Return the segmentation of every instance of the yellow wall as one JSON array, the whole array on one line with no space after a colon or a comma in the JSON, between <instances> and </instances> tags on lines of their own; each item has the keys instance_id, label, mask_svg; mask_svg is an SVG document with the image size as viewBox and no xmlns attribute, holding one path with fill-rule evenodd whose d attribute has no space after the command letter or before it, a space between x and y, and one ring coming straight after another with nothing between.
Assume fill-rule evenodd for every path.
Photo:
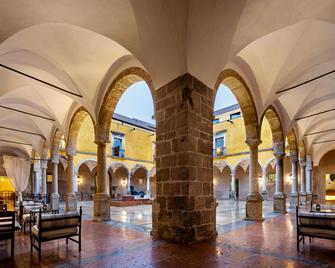
<instances>
[{"instance_id":1,"label":"yellow wall","mask_svg":"<svg viewBox=\"0 0 335 268\"><path fill-rule=\"evenodd\" d=\"M0 191L10 191L15 192L15 189L11 183L8 177L6 177L0 176Z\"/></svg>"},{"instance_id":2,"label":"yellow wall","mask_svg":"<svg viewBox=\"0 0 335 268\"><path fill-rule=\"evenodd\" d=\"M138 127L129 125L113 120L111 124L111 131L119 132L125 135L124 139L125 149L125 157L123 158L111 156L112 150L112 142L107 145L108 163L121 162L125 164L129 169L138 164L145 165L149 171L154 166L153 151L153 143L155 140L155 133ZM82 124L78 134L77 145L77 154L75 157L75 164L77 165L81 162L87 159L96 159L96 153L97 147L94 141L94 131L92 122L90 117L87 116ZM112 133L109 139L112 141Z\"/></svg>"},{"instance_id":3,"label":"yellow wall","mask_svg":"<svg viewBox=\"0 0 335 268\"><path fill-rule=\"evenodd\" d=\"M245 129L243 117L230 120L234 123L232 123L225 121L213 125L213 131L214 133L226 130L225 135L226 152L227 156L219 157L215 157L213 161L223 160L233 168L239 160L244 159L249 157L248 153L249 149L246 143ZM259 150L266 149L272 149L272 135L270 126L267 120L264 118L261 131L261 138L262 142L259 147ZM259 161L264 165L269 159L273 158L273 151L260 151L259 154ZM240 111L240 109L236 109L217 116L215 118L221 120L228 120L230 114ZM243 153L244 152L247 154L233 155L236 154Z\"/></svg>"}]
</instances>

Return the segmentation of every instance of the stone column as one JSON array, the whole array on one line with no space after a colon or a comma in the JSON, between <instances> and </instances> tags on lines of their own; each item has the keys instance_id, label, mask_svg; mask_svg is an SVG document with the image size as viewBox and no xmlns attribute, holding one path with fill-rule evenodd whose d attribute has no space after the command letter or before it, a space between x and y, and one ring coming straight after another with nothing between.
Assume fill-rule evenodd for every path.
<instances>
[{"instance_id":1,"label":"stone column","mask_svg":"<svg viewBox=\"0 0 335 268\"><path fill-rule=\"evenodd\" d=\"M249 147L250 158L249 163L249 192L247 197L246 208L246 220L259 221L263 221L262 214L262 196L259 194L258 175L257 169L258 165L258 147L262 140L256 139L250 139L246 141Z\"/></svg>"},{"instance_id":2,"label":"stone column","mask_svg":"<svg viewBox=\"0 0 335 268\"><path fill-rule=\"evenodd\" d=\"M127 180L127 192L130 196L131 192L131 187L130 189L131 183L131 172L128 171L127 177L128 175Z\"/></svg>"},{"instance_id":3,"label":"stone column","mask_svg":"<svg viewBox=\"0 0 335 268\"><path fill-rule=\"evenodd\" d=\"M39 167L34 167L34 186L35 186L34 190L34 194L36 195L40 194L40 176L41 172Z\"/></svg>"},{"instance_id":4,"label":"stone column","mask_svg":"<svg viewBox=\"0 0 335 268\"><path fill-rule=\"evenodd\" d=\"M47 160L45 159L46 160L41 160L41 169L42 177L41 175L42 183L42 189L41 193L43 202L46 202L47 188Z\"/></svg>"},{"instance_id":5,"label":"stone column","mask_svg":"<svg viewBox=\"0 0 335 268\"><path fill-rule=\"evenodd\" d=\"M66 187L67 191L66 196L66 211L72 211L77 210L77 200L74 187L74 177L74 154L72 153L67 153L68 163L66 173Z\"/></svg>"},{"instance_id":6,"label":"stone column","mask_svg":"<svg viewBox=\"0 0 335 268\"><path fill-rule=\"evenodd\" d=\"M216 238L216 202L213 192L213 166L212 143L213 128L212 124L213 106L213 91L190 74L185 74L172 81L155 92L155 101L157 129L156 159L157 169L156 183L157 187L156 198L153 202L153 227L152 234L161 238L176 242L189 243Z\"/></svg>"},{"instance_id":7,"label":"stone column","mask_svg":"<svg viewBox=\"0 0 335 268\"><path fill-rule=\"evenodd\" d=\"M300 165L300 178L301 176L300 185L300 204L302 205L306 205L306 200L307 202L306 196L305 179L305 169L306 163L305 158L302 158L299 163Z\"/></svg>"},{"instance_id":8,"label":"stone column","mask_svg":"<svg viewBox=\"0 0 335 268\"><path fill-rule=\"evenodd\" d=\"M263 167L262 170L262 197L265 202L267 199L267 174L266 167Z\"/></svg>"},{"instance_id":9,"label":"stone column","mask_svg":"<svg viewBox=\"0 0 335 268\"><path fill-rule=\"evenodd\" d=\"M283 167L283 161L285 154L285 153L280 152L274 154L276 161L276 182L275 187L276 185L275 192L273 198L273 208L274 212L277 212L286 213L286 196L284 192L284 188Z\"/></svg>"},{"instance_id":10,"label":"stone column","mask_svg":"<svg viewBox=\"0 0 335 268\"><path fill-rule=\"evenodd\" d=\"M35 173L33 167L31 170L31 194L34 195L35 191Z\"/></svg>"},{"instance_id":11,"label":"stone column","mask_svg":"<svg viewBox=\"0 0 335 268\"><path fill-rule=\"evenodd\" d=\"M147 176L146 181L147 185L146 183L146 194L148 198L151 198L150 183L150 174L151 173L147 172Z\"/></svg>"},{"instance_id":12,"label":"stone column","mask_svg":"<svg viewBox=\"0 0 335 268\"><path fill-rule=\"evenodd\" d=\"M59 209L59 202L58 183L58 169L59 157L53 157L52 164L53 162L53 177L52 182L51 201L51 205L52 209Z\"/></svg>"},{"instance_id":13,"label":"stone column","mask_svg":"<svg viewBox=\"0 0 335 268\"><path fill-rule=\"evenodd\" d=\"M236 176L235 172L232 172L231 175L231 199L237 200L236 199Z\"/></svg>"},{"instance_id":14,"label":"stone column","mask_svg":"<svg viewBox=\"0 0 335 268\"><path fill-rule=\"evenodd\" d=\"M306 200L307 202L311 202L312 200L312 165L312 160L310 155L307 155L306 160Z\"/></svg>"},{"instance_id":15,"label":"stone column","mask_svg":"<svg viewBox=\"0 0 335 268\"><path fill-rule=\"evenodd\" d=\"M291 177L292 179L292 190L290 196L290 208L295 208L299 203L298 187L297 168L298 159L296 154L291 154L290 159L291 157L291 161L292 169L291 167L292 173Z\"/></svg>"},{"instance_id":16,"label":"stone column","mask_svg":"<svg viewBox=\"0 0 335 268\"><path fill-rule=\"evenodd\" d=\"M96 193L94 196L94 210L93 221L106 221L110 220L110 201L111 199L109 193L108 187L107 164L106 143L101 141L94 141L97 145L97 184Z\"/></svg>"}]
</instances>

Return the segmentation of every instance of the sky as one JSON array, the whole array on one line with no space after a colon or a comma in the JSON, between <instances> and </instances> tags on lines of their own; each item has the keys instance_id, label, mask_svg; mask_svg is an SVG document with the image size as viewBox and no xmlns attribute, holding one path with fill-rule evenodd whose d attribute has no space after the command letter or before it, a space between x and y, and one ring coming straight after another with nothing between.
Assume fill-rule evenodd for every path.
<instances>
[{"instance_id":1,"label":"sky","mask_svg":"<svg viewBox=\"0 0 335 268\"><path fill-rule=\"evenodd\" d=\"M151 119L154 113L153 101L150 90L146 83L144 81L140 81L135 83L128 88L122 96L118 103L116 107L115 112L128 117L133 118L139 119L150 123L155 124L155 120ZM236 99L229 89L225 86L221 84L215 99L214 108L215 111L223 108L237 103Z\"/></svg>"}]
</instances>

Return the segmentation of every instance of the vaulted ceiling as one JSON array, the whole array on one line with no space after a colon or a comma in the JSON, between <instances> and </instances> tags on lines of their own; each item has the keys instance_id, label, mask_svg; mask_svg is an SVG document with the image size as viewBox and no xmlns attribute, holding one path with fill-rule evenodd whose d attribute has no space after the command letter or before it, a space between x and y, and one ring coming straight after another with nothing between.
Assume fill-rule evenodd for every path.
<instances>
[{"instance_id":1,"label":"vaulted ceiling","mask_svg":"<svg viewBox=\"0 0 335 268\"><path fill-rule=\"evenodd\" d=\"M45 141L50 145L56 128L66 134L71 116L76 108L83 105L95 120L104 94L113 78L125 68L137 66L146 70L152 77L156 89L187 71L212 88L220 72L230 67L240 74L248 84L255 102L259 118L271 104L280 116L285 134L295 127L299 141L304 140L309 153L317 163L324 153L335 148L335 142L317 143L334 139L331 131L305 136L307 134L335 128L334 111L302 119L298 118L334 108L335 92L335 74L333 73L285 92L277 93L335 69L335 2L331 0L251 0L247 1L155 0L101 0L97 1L79 0L42 1L38 0L0 0L0 64L10 67L53 84L66 92L36 81L0 66L0 126L23 130L35 134L21 133L0 127L0 150L13 153L31 155L32 149L40 152ZM1 140L16 140L21 144L9 144ZM39 116L33 116L8 109L9 108L23 111Z\"/></svg>"}]
</instances>

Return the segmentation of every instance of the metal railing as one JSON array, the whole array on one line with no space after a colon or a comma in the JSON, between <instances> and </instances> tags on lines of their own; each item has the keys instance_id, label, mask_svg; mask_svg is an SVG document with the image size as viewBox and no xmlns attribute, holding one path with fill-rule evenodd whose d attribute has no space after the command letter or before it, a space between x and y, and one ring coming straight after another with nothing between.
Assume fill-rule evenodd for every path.
<instances>
[{"instance_id":1,"label":"metal railing","mask_svg":"<svg viewBox=\"0 0 335 268\"><path fill-rule=\"evenodd\" d=\"M125 150L120 148L121 147L115 147L113 148L112 149L112 156L117 157L124 158L125 156Z\"/></svg>"},{"instance_id":2,"label":"metal railing","mask_svg":"<svg viewBox=\"0 0 335 268\"><path fill-rule=\"evenodd\" d=\"M226 147L220 147L213 149L213 156L215 157L226 156Z\"/></svg>"}]
</instances>

